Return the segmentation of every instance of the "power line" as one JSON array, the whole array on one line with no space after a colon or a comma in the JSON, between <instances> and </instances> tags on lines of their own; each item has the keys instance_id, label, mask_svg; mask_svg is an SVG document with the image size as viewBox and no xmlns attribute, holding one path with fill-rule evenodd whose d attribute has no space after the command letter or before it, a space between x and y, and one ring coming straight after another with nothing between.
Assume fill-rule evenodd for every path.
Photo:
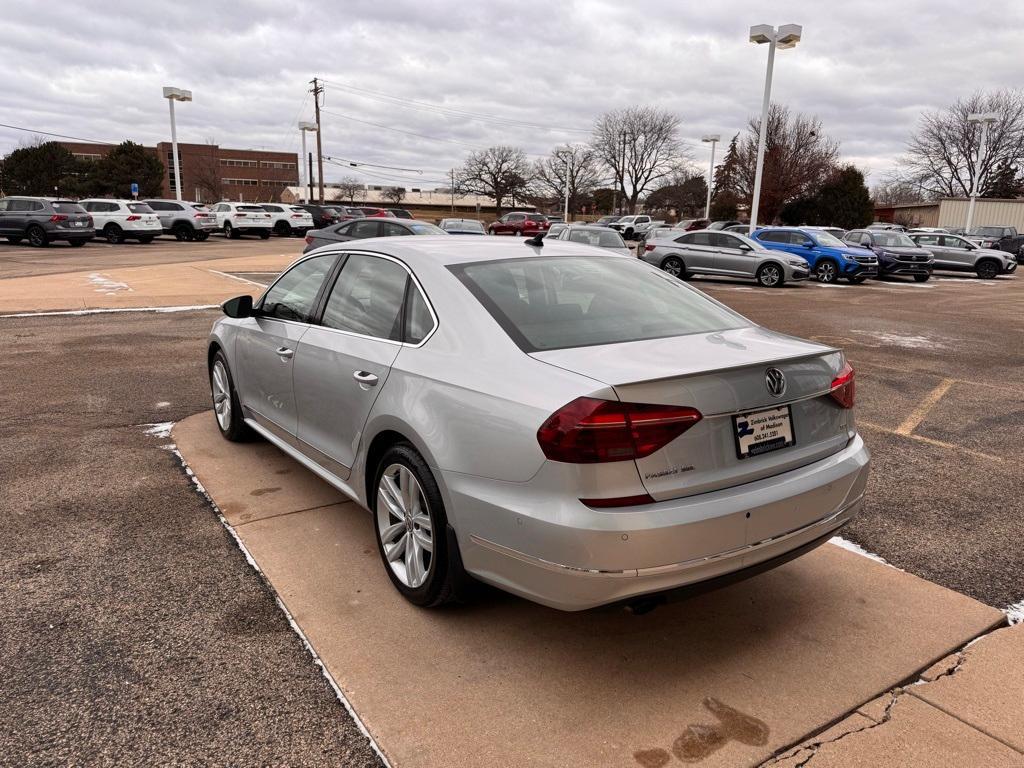
<instances>
[{"instance_id":1,"label":"power line","mask_svg":"<svg viewBox=\"0 0 1024 768\"><path fill-rule=\"evenodd\" d=\"M551 126L508 118L501 118L490 115L414 100L335 82L324 80L334 86L350 93L412 109L443 114L448 116L469 117L479 120L507 126L512 126L545 130L560 132L591 133L590 129L573 128L558 126Z\"/></svg>"},{"instance_id":2,"label":"power line","mask_svg":"<svg viewBox=\"0 0 1024 768\"><path fill-rule=\"evenodd\" d=\"M360 161L354 161L325 155L324 159L349 165L353 167L360 166L366 166L389 170L408 172L422 175L422 170L416 169L383 165Z\"/></svg>"},{"instance_id":3,"label":"power line","mask_svg":"<svg viewBox=\"0 0 1024 768\"><path fill-rule=\"evenodd\" d=\"M386 174L373 173L351 166L347 163L343 164L325 157L328 162L345 168L357 173L374 178L403 182L409 184L444 184L448 182L436 179L414 178L404 177Z\"/></svg>"},{"instance_id":4,"label":"power line","mask_svg":"<svg viewBox=\"0 0 1024 768\"><path fill-rule=\"evenodd\" d=\"M329 110L323 109L323 113L343 118L350 121L377 128L391 131L419 138L442 142L455 144L477 150L482 150L482 147L457 140L440 137L426 135L402 129L395 128L388 126L367 121Z\"/></svg>"},{"instance_id":5,"label":"power line","mask_svg":"<svg viewBox=\"0 0 1024 768\"><path fill-rule=\"evenodd\" d=\"M32 133L77 141L94 144L111 144L112 142L94 140L54 133L28 128L0 123L0 127Z\"/></svg>"}]
</instances>

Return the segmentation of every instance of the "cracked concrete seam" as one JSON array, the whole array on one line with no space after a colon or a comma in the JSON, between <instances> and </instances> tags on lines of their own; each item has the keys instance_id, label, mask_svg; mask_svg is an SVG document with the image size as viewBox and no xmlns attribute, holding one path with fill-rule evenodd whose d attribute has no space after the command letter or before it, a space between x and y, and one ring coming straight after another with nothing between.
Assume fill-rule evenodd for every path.
<instances>
[{"instance_id":1,"label":"cracked concrete seam","mask_svg":"<svg viewBox=\"0 0 1024 768\"><path fill-rule=\"evenodd\" d=\"M961 669L967 659L969 648L994 632L1005 627L999 626L971 640L962 647L931 665L921 673L917 680L905 686L898 686L883 694L890 696L881 716L877 718L865 711L865 707L878 700L881 696L859 706L844 716L843 720L824 730L822 734L826 733L858 714L872 722L870 724L844 731L831 737L802 743L761 763L762 766L778 765L783 761L801 758L792 768L805 768L813 759L821 747L838 742L849 736L877 728L891 721L896 703L917 686L929 685L940 679L953 676ZM937 668L941 670L929 678L929 674Z\"/></svg>"}]
</instances>

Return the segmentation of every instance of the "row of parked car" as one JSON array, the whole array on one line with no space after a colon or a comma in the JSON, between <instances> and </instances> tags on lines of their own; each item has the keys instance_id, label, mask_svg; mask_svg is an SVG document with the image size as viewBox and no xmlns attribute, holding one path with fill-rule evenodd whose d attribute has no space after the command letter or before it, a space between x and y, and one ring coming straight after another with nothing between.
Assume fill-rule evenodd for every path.
<instances>
[{"instance_id":1,"label":"row of parked car","mask_svg":"<svg viewBox=\"0 0 1024 768\"><path fill-rule=\"evenodd\" d=\"M208 204L167 199L89 199L77 200L36 197L11 196L0 198L0 234L11 243L27 242L40 248L54 241L67 241L73 246L81 246L95 237L102 237L112 244L131 240L146 244L164 233L182 241L204 241L216 230L231 239L249 233L267 240L272 233L281 236L303 236L310 230L360 218L414 219L412 214L402 209L304 204L224 202Z\"/></svg>"}]
</instances>

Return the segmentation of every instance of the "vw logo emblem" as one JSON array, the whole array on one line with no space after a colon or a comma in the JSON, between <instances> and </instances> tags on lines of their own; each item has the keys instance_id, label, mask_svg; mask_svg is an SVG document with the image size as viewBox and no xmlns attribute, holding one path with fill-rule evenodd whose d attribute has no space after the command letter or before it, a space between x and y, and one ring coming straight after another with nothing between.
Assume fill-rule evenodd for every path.
<instances>
[{"instance_id":1,"label":"vw logo emblem","mask_svg":"<svg viewBox=\"0 0 1024 768\"><path fill-rule=\"evenodd\" d=\"M784 373L780 369L772 367L766 370L765 375L766 386L770 394L775 397L780 397L784 395L786 390L787 384Z\"/></svg>"}]
</instances>

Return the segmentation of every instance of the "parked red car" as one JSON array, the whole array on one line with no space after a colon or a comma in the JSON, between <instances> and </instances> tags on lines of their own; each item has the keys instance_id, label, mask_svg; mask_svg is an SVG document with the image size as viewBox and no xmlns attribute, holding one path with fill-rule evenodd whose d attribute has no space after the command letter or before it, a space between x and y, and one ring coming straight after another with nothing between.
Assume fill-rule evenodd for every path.
<instances>
[{"instance_id":1,"label":"parked red car","mask_svg":"<svg viewBox=\"0 0 1024 768\"><path fill-rule=\"evenodd\" d=\"M551 224L543 214L519 212L513 212L505 215L488 226L488 234L497 235L530 236L547 231Z\"/></svg>"},{"instance_id":2,"label":"parked red car","mask_svg":"<svg viewBox=\"0 0 1024 768\"><path fill-rule=\"evenodd\" d=\"M377 207L361 207L360 209L363 213L364 217L392 217L392 215L385 209Z\"/></svg>"}]
</instances>

